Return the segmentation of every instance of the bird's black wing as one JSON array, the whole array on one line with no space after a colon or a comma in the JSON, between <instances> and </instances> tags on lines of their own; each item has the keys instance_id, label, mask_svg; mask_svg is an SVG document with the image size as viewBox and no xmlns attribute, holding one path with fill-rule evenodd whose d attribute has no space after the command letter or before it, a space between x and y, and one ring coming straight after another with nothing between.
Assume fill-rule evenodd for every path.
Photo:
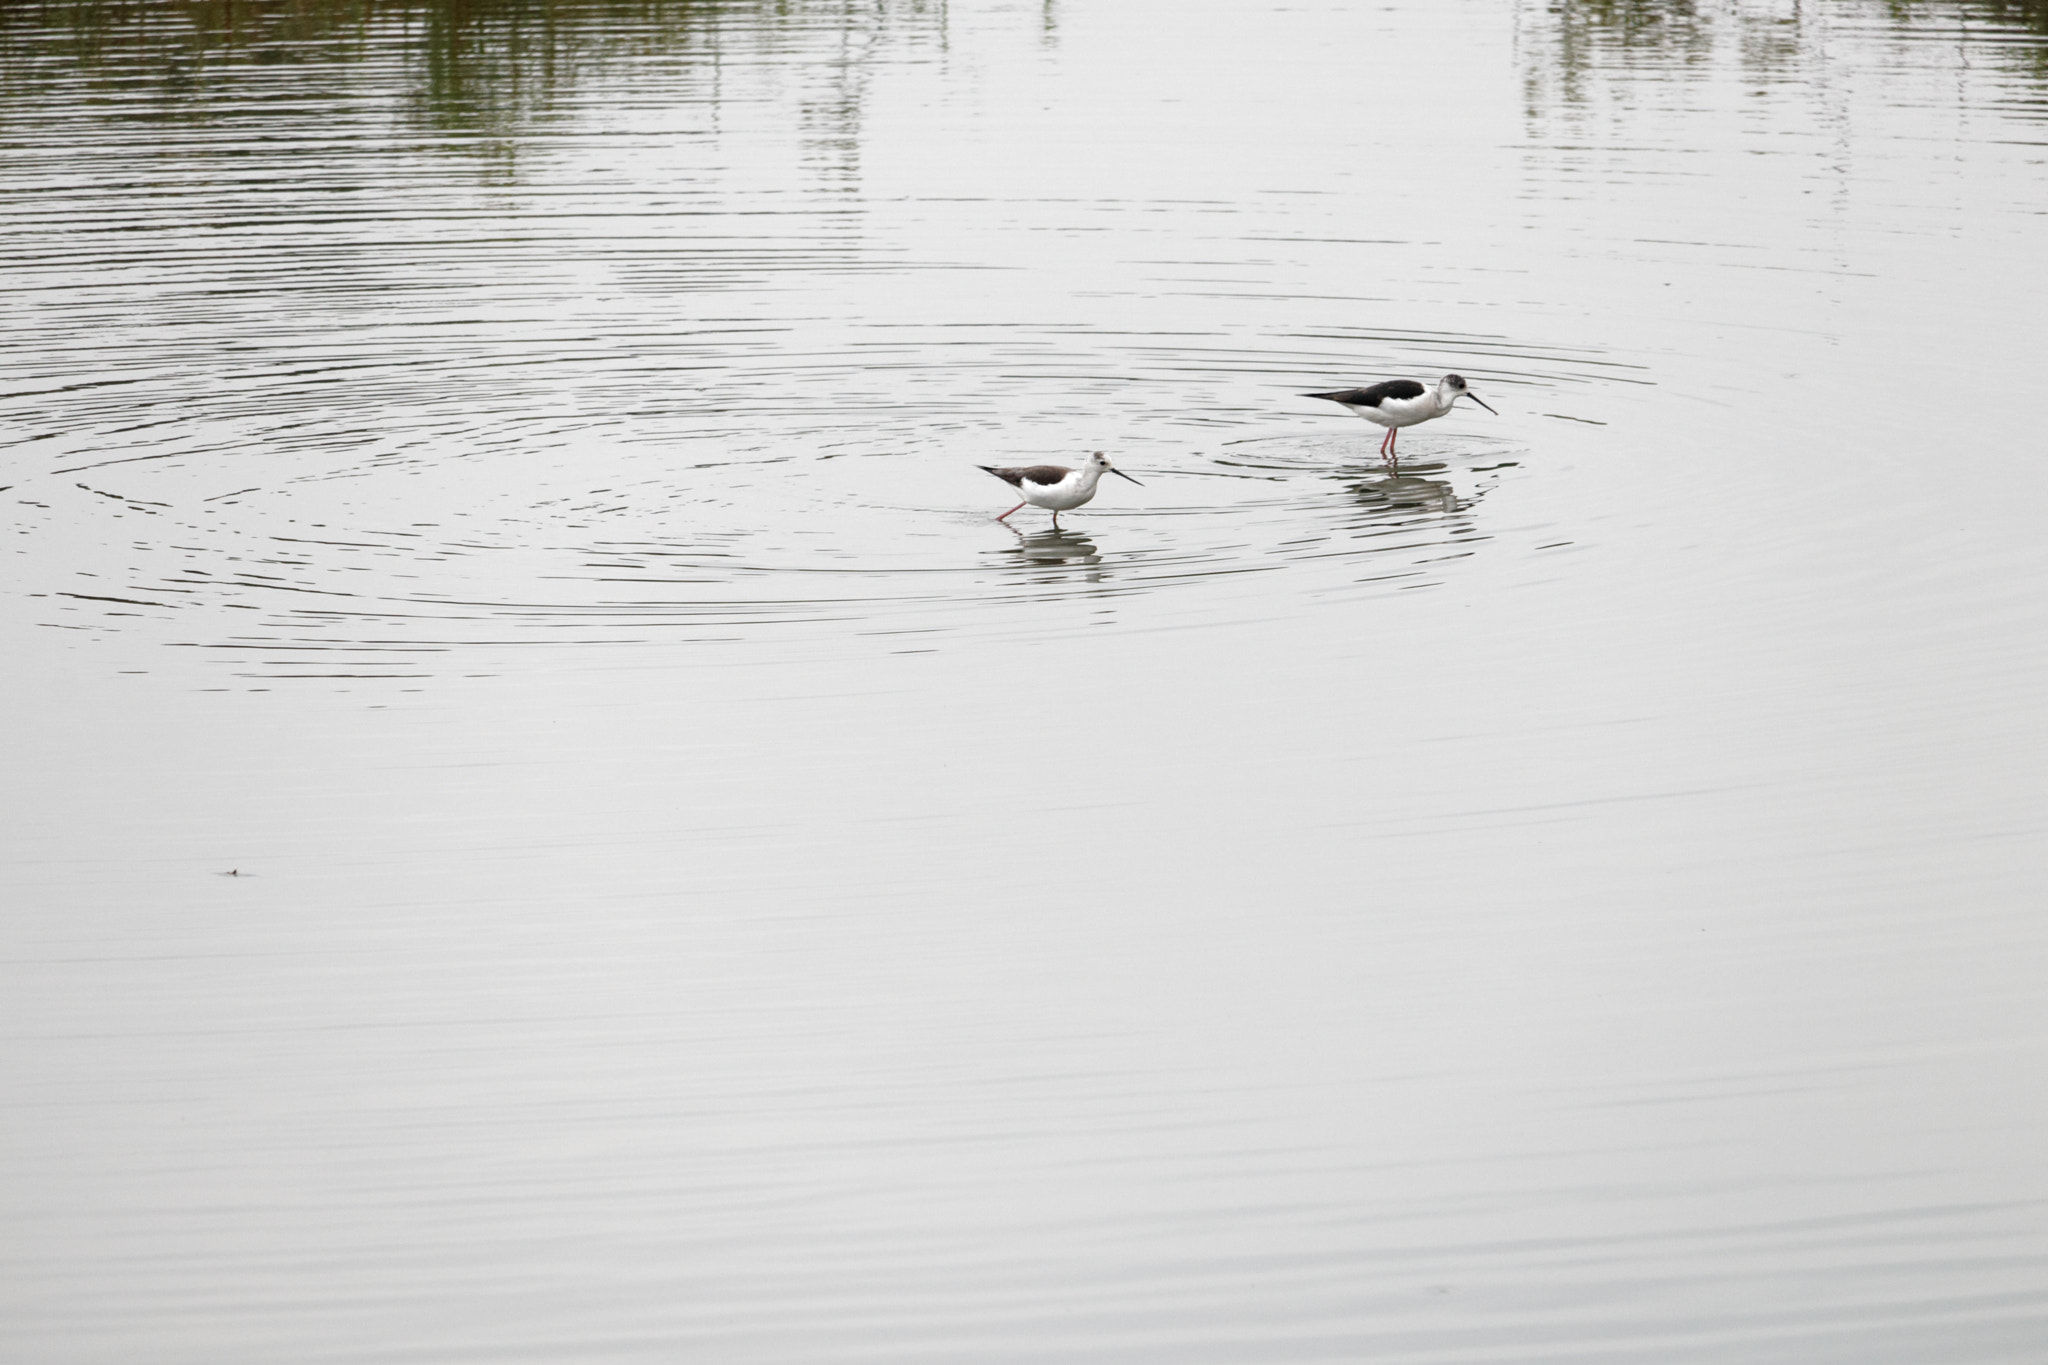
<instances>
[{"instance_id":1,"label":"bird's black wing","mask_svg":"<svg viewBox=\"0 0 2048 1365\"><path fill-rule=\"evenodd\" d=\"M1027 472L1024 468L1004 467L976 466L1013 486L1018 486Z\"/></svg>"},{"instance_id":2,"label":"bird's black wing","mask_svg":"<svg viewBox=\"0 0 2048 1365\"><path fill-rule=\"evenodd\" d=\"M1402 379L1386 381L1363 388L1302 395L1334 401L1349 406L1379 407L1386 399L1410 399L1420 397L1427 391L1422 384L1413 380Z\"/></svg>"},{"instance_id":3,"label":"bird's black wing","mask_svg":"<svg viewBox=\"0 0 2048 1365\"><path fill-rule=\"evenodd\" d=\"M1047 465L1029 467L1016 471L1022 479L1036 485L1049 486L1060 483L1072 471L1066 467Z\"/></svg>"}]
</instances>

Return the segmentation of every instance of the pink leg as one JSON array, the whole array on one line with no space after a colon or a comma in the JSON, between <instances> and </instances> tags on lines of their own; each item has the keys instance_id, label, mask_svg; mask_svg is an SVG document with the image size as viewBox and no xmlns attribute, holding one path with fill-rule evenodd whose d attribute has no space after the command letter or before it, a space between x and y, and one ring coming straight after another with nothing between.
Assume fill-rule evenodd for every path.
<instances>
[{"instance_id":1,"label":"pink leg","mask_svg":"<svg viewBox=\"0 0 2048 1365\"><path fill-rule=\"evenodd\" d=\"M1003 521L1011 514L1028 504L1021 502L996 518L999 521Z\"/></svg>"}]
</instances>

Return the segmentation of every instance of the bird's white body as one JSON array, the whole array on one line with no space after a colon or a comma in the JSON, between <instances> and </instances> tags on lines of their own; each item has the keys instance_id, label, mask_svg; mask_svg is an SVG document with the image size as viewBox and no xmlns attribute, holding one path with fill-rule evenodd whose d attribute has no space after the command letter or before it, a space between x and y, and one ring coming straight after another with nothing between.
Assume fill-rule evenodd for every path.
<instances>
[{"instance_id":1,"label":"bird's white body","mask_svg":"<svg viewBox=\"0 0 2048 1365\"><path fill-rule=\"evenodd\" d=\"M1387 428L1404 428L1443 416L1451 410L1454 399L1461 390L1448 392L1441 382L1436 388L1416 398L1385 398L1376 406L1351 406L1350 410L1370 422Z\"/></svg>"},{"instance_id":2,"label":"bird's white body","mask_svg":"<svg viewBox=\"0 0 2048 1365\"><path fill-rule=\"evenodd\" d=\"M1077 469L1066 469L1062 478L1049 485L1036 483L1027 477L1017 485L1019 494L1029 505L1054 512L1071 510L1089 502L1094 496L1104 470L1091 464Z\"/></svg>"},{"instance_id":3,"label":"bird's white body","mask_svg":"<svg viewBox=\"0 0 2048 1365\"><path fill-rule=\"evenodd\" d=\"M1052 511L1056 530L1058 514L1078 507L1092 500L1102 475L1112 472L1129 479L1100 452L1094 452L1080 468L1046 465L1023 467L980 467L1011 485L1023 500L996 519L1003 520L1026 504Z\"/></svg>"}]
</instances>

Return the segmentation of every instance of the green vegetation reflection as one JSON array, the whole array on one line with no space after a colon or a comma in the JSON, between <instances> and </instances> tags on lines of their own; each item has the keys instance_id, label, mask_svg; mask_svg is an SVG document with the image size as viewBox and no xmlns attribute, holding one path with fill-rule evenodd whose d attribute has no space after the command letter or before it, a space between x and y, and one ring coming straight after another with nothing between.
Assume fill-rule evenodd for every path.
<instances>
[{"instance_id":1,"label":"green vegetation reflection","mask_svg":"<svg viewBox=\"0 0 2048 1365\"><path fill-rule=\"evenodd\" d=\"M1519 34L1528 113L1582 104L1592 98L1595 82L1606 73L1636 70L1670 71L1711 64L1731 54L1747 76L1760 82L1802 78L1822 62L1829 29L1844 24L1879 26L1900 41L1936 41L1980 51L2001 66L2036 79L2048 79L2048 44L2033 40L2048 35L2048 0L1932 0L1922 4L1895 0L1778 0L1761 4L1727 0L1524 0Z\"/></svg>"},{"instance_id":2,"label":"green vegetation reflection","mask_svg":"<svg viewBox=\"0 0 2048 1365\"><path fill-rule=\"evenodd\" d=\"M8 0L0 5L0 98L18 113L53 96L155 101L157 116L180 117L194 99L231 93L252 68L296 68L308 74L306 93L360 94L365 67L399 82L398 94L434 124L452 131L509 133L526 120L546 113L595 76L650 61L712 66L733 56L828 52L849 67L894 33L942 40L945 0ZM344 91L337 82L353 70L359 74Z\"/></svg>"}]
</instances>

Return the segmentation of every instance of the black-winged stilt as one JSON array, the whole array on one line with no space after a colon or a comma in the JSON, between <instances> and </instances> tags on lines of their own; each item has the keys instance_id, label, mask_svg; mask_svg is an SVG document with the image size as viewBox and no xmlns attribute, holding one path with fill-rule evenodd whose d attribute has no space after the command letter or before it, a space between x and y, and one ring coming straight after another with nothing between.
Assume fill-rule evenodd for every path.
<instances>
[{"instance_id":1,"label":"black-winged stilt","mask_svg":"<svg viewBox=\"0 0 2048 1365\"><path fill-rule=\"evenodd\" d=\"M1470 398L1491 413L1499 414L1470 390L1467 381L1459 374L1446 374L1432 392L1415 380L1390 380L1362 388L1302 395L1336 402L1366 420L1388 429L1379 451L1390 467L1398 472L1398 456L1394 451L1399 429L1436 418L1450 411L1457 398Z\"/></svg>"},{"instance_id":2,"label":"black-winged stilt","mask_svg":"<svg viewBox=\"0 0 2048 1365\"><path fill-rule=\"evenodd\" d=\"M1020 493L1023 500L995 519L1003 520L1026 504L1050 510L1053 514L1053 527L1058 529L1058 513L1079 507L1092 499L1101 476L1105 473L1114 473L1140 486L1139 481L1115 468L1102 452L1094 452L1080 469L1051 465L1020 467L977 466L1008 483Z\"/></svg>"}]
</instances>

